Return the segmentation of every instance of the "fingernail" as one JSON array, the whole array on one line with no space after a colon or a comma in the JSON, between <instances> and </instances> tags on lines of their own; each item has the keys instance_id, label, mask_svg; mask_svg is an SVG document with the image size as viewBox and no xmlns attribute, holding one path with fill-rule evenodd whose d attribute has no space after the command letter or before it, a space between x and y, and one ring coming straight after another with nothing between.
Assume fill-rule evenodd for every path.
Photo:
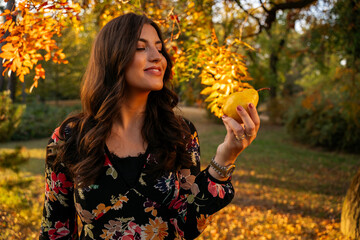
<instances>
[{"instance_id":1,"label":"fingernail","mask_svg":"<svg viewBox=\"0 0 360 240\"><path fill-rule=\"evenodd\" d=\"M223 119L227 117L227 115L225 113L222 117Z\"/></svg>"},{"instance_id":2,"label":"fingernail","mask_svg":"<svg viewBox=\"0 0 360 240\"><path fill-rule=\"evenodd\" d=\"M242 106L238 105L240 106L237 106L237 110L241 112L243 110Z\"/></svg>"},{"instance_id":3,"label":"fingernail","mask_svg":"<svg viewBox=\"0 0 360 240\"><path fill-rule=\"evenodd\" d=\"M249 109L250 107L251 109L255 106L251 103L249 103L248 107L249 105Z\"/></svg>"}]
</instances>

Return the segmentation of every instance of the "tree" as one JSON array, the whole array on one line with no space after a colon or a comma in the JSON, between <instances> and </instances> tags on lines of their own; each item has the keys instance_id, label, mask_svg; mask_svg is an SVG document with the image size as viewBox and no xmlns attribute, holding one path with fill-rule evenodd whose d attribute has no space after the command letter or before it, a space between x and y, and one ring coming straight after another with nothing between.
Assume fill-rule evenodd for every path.
<instances>
[{"instance_id":1,"label":"tree","mask_svg":"<svg viewBox=\"0 0 360 240\"><path fill-rule=\"evenodd\" d=\"M343 205L342 209L341 220L341 232L346 236L350 237L354 239L359 239L360 235L360 206L360 170L354 177L347 192Z\"/></svg>"},{"instance_id":2,"label":"tree","mask_svg":"<svg viewBox=\"0 0 360 240\"><path fill-rule=\"evenodd\" d=\"M11 73L7 75L9 75L8 85L7 83L7 89L10 90L10 96L13 101L15 99L15 95L16 81L15 75L12 73ZM15 0L9 0L6 5L6 6L5 10L12 11L14 10L15 6ZM0 89L1 91L4 87L5 83L5 77L4 75L0 75ZM0 36L0 40L5 39L10 35L10 31L6 31L4 35L1 38ZM1 53L1 48L6 44L5 40L4 42L0 41L0 51ZM15 21L15 17L13 15L9 20L11 19L11 21ZM3 67L1 64L1 68L0 69L2 73L3 71ZM0 61L1 63L3 59L0 56Z\"/></svg>"},{"instance_id":3,"label":"tree","mask_svg":"<svg viewBox=\"0 0 360 240\"><path fill-rule=\"evenodd\" d=\"M7 5L12 7L7 8L0 16L5 16L6 20L0 27L0 43L5 43L1 48L0 58L4 58L2 76L6 71L10 75L15 72L20 81L24 83L24 76L30 73L30 69L35 68L35 74L31 89L37 86L40 78L45 78L45 72L41 64L38 63L39 60L52 60L57 63L67 63L61 49L58 48L53 38L56 35L61 35L61 30L68 20L74 22L80 9L79 4L65 1L64 0L54 1L50 3L39 0L24 0L19 2L17 6L14 5L14 0L10 0ZM43 51L47 52L44 55Z\"/></svg>"},{"instance_id":4,"label":"tree","mask_svg":"<svg viewBox=\"0 0 360 240\"><path fill-rule=\"evenodd\" d=\"M56 41L59 48L63 49L63 51L69 64L58 64L51 61L44 62L42 65L46 73L46 79L40 79L38 87L28 97L30 100L35 97L41 101L52 100L58 101L68 99L79 99L80 87L82 76L85 71L91 49L91 44L95 36L98 31L99 27L94 20L97 16L91 12L82 15L81 28L78 30L71 26L63 29L61 37L54 38ZM31 84L26 86L30 88Z\"/></svg>"},{"instance_id":5,"label":"tree","mask_svg":"<svg viewBox=\"0 0 360 240\"><path fill-rule=\"evenodd\" d=\"M270 117L274 123L275 122L279 113L279 103L277 99L281 83L279 75L279 62L284 49L288 40L289 34L294 31L295 22L302 18L301 11L305 11L309 9L309 7L315 4L317 0L279 1L273 1L265 2L259 0L257 5L253 2L234 0L241 10L248 15L248 20L244 28L242 39L256 38L257 39L265 34L267 41L273 43L267 54L266 58L260 61L267 61L267 65L265 68L268 73L264 76L267 84L270 88L270 96L269 111ZM250 52L248 55L252 61L253 64L257 65L258 58L256 58L256 53ZM279 32L279 25L280 25L283 31Z\"/></svg>"}]
</instances>

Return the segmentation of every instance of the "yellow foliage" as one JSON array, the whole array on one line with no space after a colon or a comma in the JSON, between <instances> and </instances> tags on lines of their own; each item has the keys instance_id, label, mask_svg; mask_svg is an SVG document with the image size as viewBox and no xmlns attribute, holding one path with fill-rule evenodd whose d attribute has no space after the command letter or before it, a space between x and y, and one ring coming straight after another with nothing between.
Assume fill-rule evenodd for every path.
<instances>
[{"instance_id":1,"label":"yellow foliage","mask_svg":"<svg viewBox=\"0 0 360 240\"><path fill-rule=\"evenodd\" d=\"M10 34L3 40L8 43L2 47L0 57L4 59L3 65L4 67L3 75L8 71L16 72L16 74L23 83L24 76L30 73L29 67L31 70L36 65L33 85L31 86L31 90L38 85L38 78L45 78L45 71L38 63L39 60L48 60L52 59L54 62L66 64L65 55L61 50L54 53L58 48L54 39L54 35L61 36L61 31L67 19L75 21L80 10L80 6L67 0L61 0L60 3L51 3L40 1L21 0L13 11L6 10L0 15L6 17L6 22L0 25L0 39L7 31ZM47 52L44 57L40 53L41 49ZM17 17L15 24L11 16Z\"/></svg>"},{"instance_id":2,"label":"yellow foliage","mask_svg":"<svg viewBox=\"0 0 360 240\"><path fill-rule=\"evenodd\" d=\"M169 39L165 39L165 42L171 41L177 39L181 33L180 29L178 16L174 13L173 9L169 9L167 2L145 2L141 3L140 1L136 2L133 2L121 0L118 0L113 2L106 5L106 9L102 12L99 18L100 20L100 26L104 26L104 25L115 17L129 12L134 12L140 14L145 14L156 23L160 26L167 30L171 30L171 35ZM142 9L146 9L146 11Z\"/></svg>"},{"instance_id":3,"label":"yellow foliage","mask_svg":"<svg viewBox=\"0 0 360 240\"><path fill-rule=\"evenodd\" d=\"M232 42L222 46L220 46L214 30L212 36L212 43L207 45L205 50L200 53L199 56L206 65L202 70L200 74L202 84L207 86L200 93L204 95L209 95L204 102L209 102L208 107L217 117L221 117L223 114L222 107L226 99L231 93L239 91L245 88L253 88L248 82L242 82L251 80L247 71L247 68L244 62L244 56L234 51L234 45L244 45L250 48L252 47L244 43L238 39L233 40Z\"/></svg>"}]
</instances>

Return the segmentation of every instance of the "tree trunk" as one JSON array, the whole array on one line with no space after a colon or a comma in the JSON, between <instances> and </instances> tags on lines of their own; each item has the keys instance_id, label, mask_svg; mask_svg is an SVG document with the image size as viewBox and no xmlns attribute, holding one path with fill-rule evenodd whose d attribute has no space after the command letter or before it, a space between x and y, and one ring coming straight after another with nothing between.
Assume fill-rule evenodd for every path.
<instances>
[{"instance_id":1,"label":"tree trunk","mask_svg":"<svg viewBox=\"0 0 360 240\"><path fill-rule=\"evenodd\" d=\"M27 98L26 90L26 86L25 82L26 81L22 82L22 103L24 103L25 105L26 101L26 96Z\"/></svg>"},{"instance_id":2,"label":"tree trunk","mask_svg":"<svg viewBox=\"0 0 360 240\"><path fill-rule=\"evenodd\" d=\"M17 83L16 74L13 72L12 72L9 79L8 84L8 85L7 89L10 90L10 98L11 98L13 102L15 102L16 94L16 87Z\"/></svg>"},{"instance_id":3,"label":"tree trunk","mask_svg":"<svg viewBox=\"0 0 360 240\"><path fill-rule=\"evenodd\" d=\"M271 71L270 88L270 95L271 99L272 99L276 98L277 94L278 81L278 77L277 64L279 59L278 56L280 52L280 48L277 50L273 50L273 51L270 56L269 61L269 67Z\"/></svg>"},{"instance_id":4,"label":"tree trunk","mask_svg":"<svg viewBox=\"0 0 360 240\"><path fill-rule=\"evenodd\" d=\"M348 190L343 204L341 218L341 231L344 235L353 239L360 239L360 228L359 224L360 218L360 169L353 179Z\"/></svg>"},{"instance_id":5,"label":"tree trunk","mask_svg":"<svg viewBox=\"0 0 360 240\"><path fill-rule=\"evenodd\" d=\"M4 68L2 64L3 59L1 57L0 60L0 91L3 91L4 90L5 80L5 76L2 75L2 73L4 70ZM1 49L5 44L5 42L1 42L3 43L0 43L0 52L1 54ZM2 16L2 19L4 23L5 21L5 16ZM1 7L1 13L3 13L4 9L5 8ZM5 38L7 33L1 38L1 39Z\"/></svg>"},{"instance_id":6,"label":"tree trunk","mask_svg":"<svg viewBox=\"0 0 360 240\"><path fill-rule=\"evenodd\" d=\"M3 77L3 74L2 74L5 68L3 66L3 58L0 58L0 91L3 91L4 90L5 82L5 74ZM0 43L0 53L2 52L1 50L2 46L6 45L5 44L5 42L1 42L3 43ZM6 33L5 35L1 38L5 38L6 37ZM4 18L3 20L5 21L5 17L2 18Z\"/></svg>"},{"instance_id":7,"label":"tree trunk","mask_svg":"<svg viewBox=\"0 0 360 240\"><path fill-rule=\"evenodd\" d=\"M0 58L0 92L4 90L5 80L5 76L2 75L2 73L4 70L4 68L2 64L2 58ZM0 44L0 49L1 51L2 44Z\"/></svg>"},{"instance_id":8,"label":"tree trunk","mask_svg":"<svg viewBox=\"0 0 360 240\"><path fill-rule=\"evenodd\" d=\"M1 92L4 88L5 84L5 75L3 76L2 74L4 70L4 68L2 64L3 60L4 59L0 58L0 90ZM6 9L7 9L11 11L14 10L15 6L15 0L9 0L7 3L5 10ZM3 39L7 37L10 33L7 31L2 37ZM0 42L0 51L1 53L1 49L6 43L7 42L2 42L1 44ZM14 16L12 20L15 21L15 20ZM8 83L8 88L10 85L10 83ZM5 20L5 15L4 17L4 22ZM9 82L11 81L9 78ZM14 92L13 95L15 94Z\"/></svg>"},{"instance_id":9,"label":"tree trunk","mask_svg":"<svg viewBox=\"0 0 360 240\"><path fill-rule=\"evenodd\" d=\"M286 41L287 35L289 33L289 29L288 28L284 34L284 36L279 42L278 48L274 48L271 53L270 55L269 62L269 67L271 75L270 76L270 85L269 83L270 89L270 100L268 104L268 109L270 121L271 122L275 124L279 124L282 122L282 118L283 112L281 104L278 100L277 95L279 83L278 68L279 55L280 55L282 51Z\"/></svg>"}]
</instances>

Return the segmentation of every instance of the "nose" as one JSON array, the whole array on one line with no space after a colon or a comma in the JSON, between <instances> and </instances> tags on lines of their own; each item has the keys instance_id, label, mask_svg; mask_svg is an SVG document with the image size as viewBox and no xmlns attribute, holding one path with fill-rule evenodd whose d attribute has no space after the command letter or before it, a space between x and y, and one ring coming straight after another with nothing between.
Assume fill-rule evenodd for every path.
<instances>
[{"instance_id":1,"label":"nose","mask_svg":"<svg viewBox=\"0 0 360 240\"><path fill-rule=\"evenodd\" d=\"M150 62L157 62L161 61L162 54L160 53L156 47L152 47L152 49L151 47L148 55L148 58Z\"/></svg>"}]
</instances>

